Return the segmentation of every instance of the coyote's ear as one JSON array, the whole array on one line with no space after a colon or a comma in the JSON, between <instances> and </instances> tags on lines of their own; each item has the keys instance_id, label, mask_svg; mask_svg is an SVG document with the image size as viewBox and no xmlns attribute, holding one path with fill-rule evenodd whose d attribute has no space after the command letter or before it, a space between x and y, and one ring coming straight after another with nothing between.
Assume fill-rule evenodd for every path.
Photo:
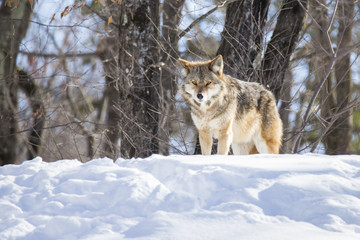
<instances>
[{"instance_id":1,"label":"coyote's ear","mask_svg":"<svg viewBox=\"0 0 360 240\"><path fill-rule=\"evenodd\" d=\"M210 70L214 72L216 74L220 76L222 76L223 72L223 60L222 55L219 55L212 60L211 61L209 66Z\"/></svg>"},{"instance_id":2,"label":"coyote's ear","mask_svg":"<svg viewBox=\"0 0 360 240\"><path fill-rule=\"evenodd\" d=\"M187 75L188 75L190 71L190 67L191 63L183 59L179 58L178 61L181 65L184 70L185 70L186 74Z\"/></svg>"}]
</instances>

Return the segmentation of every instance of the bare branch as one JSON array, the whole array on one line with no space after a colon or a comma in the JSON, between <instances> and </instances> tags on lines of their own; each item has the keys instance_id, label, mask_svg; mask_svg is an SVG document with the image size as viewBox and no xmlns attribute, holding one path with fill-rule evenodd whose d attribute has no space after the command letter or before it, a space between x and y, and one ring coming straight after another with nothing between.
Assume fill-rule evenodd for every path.
<instances>
[{"instance_id":1,"label":"bare branch","mask_svg":"<svg viewBox=\"0 0 360 240\"><path fill-rule=\"evenodd\" d=\"M316 88L316 89L310 101L304 116L303 119L302 125L295 139L293 148L292 152L295 153L297 153L300 145L301 139L304 133L305 128L308 122L308 118L313 105L321 89L326 81L332 70L335 64L335 60L336 59L332 58L330 63L326 71L326 72L321 81Z\"/></svg>"},{"instance_id":2,"label":"bare branch","mask_svg":"<svg viewBox=\"0 0 360 240\"><path fill-rule=\"evenodd\" d=\"M229 1L225 0L225 1L217 5L206 13L201 16L195 20L184 30L178 35L179 39L183 37L186 34L197 24L204 19L210 15L218 9L221 8L230 3L236 1L236 0Z\"/></svg>"},{"instance_id":3,"label":"bare branch","mask_svg":"<svg viewBox=\"0 0 360 240\"><path fill-rule=\"evenodd\" d=\"M311 149L310 152L314 152L316 149L318 145L323 139L324 137L329 131L333 126L334 123L338 120L341 115L345 113L350 111L360 104L360 98L358 95L354 100L349 103L345 108L340 109L337 113L332 116L331 120L328 124L325 129L322 130L322 134L319 136L314 144Z\"/></svg>"},{"instance_id":4,"label":"bare branch","mask_svg":"<svg viewBox=\"0 0 360 240\"><path fill-rule=\"evenodd\" d=\"M98 55L102 53L98 51L86 53L49 53L33 52L29 52L20 50L19 53L29 56L39 57L48 58L56 58L60 59L67 58L75 58L80 57L78 58L91 57L98 57L100 56Z\"/></svg>"}]
</instances>

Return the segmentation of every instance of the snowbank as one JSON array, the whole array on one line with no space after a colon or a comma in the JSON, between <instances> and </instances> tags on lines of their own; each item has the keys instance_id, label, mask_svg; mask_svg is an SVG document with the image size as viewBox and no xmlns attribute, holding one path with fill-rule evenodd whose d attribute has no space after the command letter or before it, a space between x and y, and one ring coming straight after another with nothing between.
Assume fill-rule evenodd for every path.
<instances>
[{"instance_id":1,"label":"snowbank","mask_svg":"<svg viewBox=\"0 0 360 240\"><path fill-rule=\"evenodd\" d=\"M146 159L118 160L114 163L109 159L97 159L84 163L74 160L64 160L53 163L46 163L40 158L25 162L21 165L8 165L0 168L0 239L188 239L262 239L360 239L360 156L338 156L310 155L263 155L241 156L172 156L166 157L155 155Z\"/></svg>"}]
</instances>

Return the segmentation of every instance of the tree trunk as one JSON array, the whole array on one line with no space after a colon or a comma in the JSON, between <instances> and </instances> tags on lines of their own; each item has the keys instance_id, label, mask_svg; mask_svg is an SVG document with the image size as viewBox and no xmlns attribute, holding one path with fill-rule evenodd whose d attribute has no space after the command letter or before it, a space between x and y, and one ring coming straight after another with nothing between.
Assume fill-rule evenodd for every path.
<instances>
[{"instance_id":1,"label":"tree trunk","mask_svg":"<svg viewBox=\"0 0 360 240\"><path fill-rule=\"evenodd\" d=\"M326 154L351 154L352 125L351 122L351 111L346 111L340 114L335 114L348 106L351 100L352 92L351 66L350 63L350 52L343 57L336 60L335 67L335 76L337 85L336 88L336 105L334 101L333 111L336 118L337 118L329 132L324 139L326 151ZM341 52L352 44L352 29L354 14L354 1L340 0L337 11L337 15L339 23L337 39L338 55L342 55Z\"/></svg>"},{"instance_id":2,"label":"tree trunk","mask_svg":"<svg viewBox=\"0 0 360 240\"><path fill-rule=\"evenodd\" d=\"M311 35L313 48L317 53L312 60L310 64L312 64L314 69L315 79L315 83L319 84L326 75L326 71L331 63L331 47L329 44L328 37L326 31L329 24L329 19L327 10L326 5L324 0L312 0L310 4L311 13L313 17L317 24L313 24L313 30ZM330 73L320 92L320 98L321 112L320 110L321 119L328 121L331 117L333 113L334 101L334 95L332 91L333 85L333 77Z\"/></svg>"},{"instance_id":3,"label":"tree trunk","mask_svg":"<svg viewBox=\"0 0 360 240\"><path fill-rule=\"evenodd\" d=\"M270 41L267 46L266 52L262 61L262 66L260 76L258 80L261 83L274 93L276 99L279 101L281 89L283 85L285 72L288 67L290 58L294 50L304 23L307 5L307 0L284 0L277 21L273 34Z\"/></svg>"},{"instance_id":4,"label":"tree trunk","mask_svg":"<svg viewBox=\"0 0 360 240\"><path fill-rule=\"evenodd\" d=\"M0 14L1 18L0 23L0 100L0 165L15 163L17 159L17 153L16 149L17 145L17 138L16 133L18 128L17 111L17 104L18 80L16 74L16 61L21 41L25 35L29 24L29 21L32 10L29 1L19 1L16 8L12 9L2 2L0 9Z\"/></svg>"},{"instance_id":5,"label":"tree trunk","mask_svg":"<svg viewBox=\"0 0 360 240\"><path fill-rule=\"evenodd\" d=\"M282 146L280 150L281 153L291 153L291 146L293 145L292 140L293 140L291 136L293 135L292 131L291 130L290 120L289 119L291 111L291 105L292 101L291 96L291 91L293 84L293 77L291 69L287 69L285 76L284 84L281 91L282 91L281 97L281 103L279 111L280 117L283 123L283 141Z\"/></svg>"},{"instance_id":6,"label":"tree trunk","mask_svg":"<svg viewBox=\"0 0 360 240\"><path fill-rule=\"evenodd\" d=\"M254 68L254 61L262 49L262 43L264 35L264 28L270 2L269 0L245 0L241 1L236 1L231 3L227 6L225 24L220 45L217 54L222 54L225 63L224 70L225 73L244 81L252 81L251 78Z\"/></svg>"},{"instance_id":7,"label":"tree trunk","mask_svg":"<svg viewBox=\"0 0 360 240\"><path fill-rule=\"evenodd\" d=\"M159 0L143 0L139 1L129 0L121 2L121 11L118 29L119 39L119 55L118 64L120 69L119 82L119 105L116 106L119 116L120 121L119 125L120 129L120 150L121 156L125 158L140 157L146 157L154 153L158 153L159 149L158 129L159 117L159 71L160 53L158 45L159 37Z\"/></svg>"},{"instance_id":8,"label":"tree trunk","mask_svg":"<svg viewBox=\"0 0 360 240\"><path fill-rule=\"evenodd\" d=\"M315 56L311 59L310 63L310 67L314 73L315 79L315 84L319 84L326 76L326 72L330 65L332 60L331 57L331 47L329 44L328 37L326 31L329 24L329 18L327 8L324 0L311 0L310 5L310 12L313 18L316 23L313 23L311 34L311 42L314 52L316 52ZM335 103L335 98L333 90L333 75L329 74L325 81L325 82L319 93L320 116L322 121L322 125L326 126L326 122L330 121L334 113L333 110ZM309 139L313 141L315 139Z\"/></svg>"},{"instance_id":9,"label":"tree trunk","mask_svg":"<svg viewBox=\"0 0 360 240\"><path fill-rule=\"evenodd\" d=\"M117 41L114 36L110 36L105 39L101 43L98 50L100 53L100 58L103 62L104 71L106 75L105 78L106 83L104 93L104 103L106 111L105 128L104 133L105 137L104 146L104 152L105 156L115 159L119 157L120 151L118 142L120 137L119 122L120 121L116 106L120 105L119 90L119 81L118 77L120 74L120 70L118 64L118 59L119 47Z\"/></svg>"},{"instance_id":10,"label":"tree trunk","mask_svg":"<svg viewBox=\"0 0 360 240\"><path fill-rule=\"evenodd\" d=\"M165 0L163 6L162 42L162 54L161 61L166 65L161 68L160 85L160 95L161 93L160 101L161 113L159 123L159 153L163 155L169 155L169 146L171 127L171 121L174 117L175 101L175 96L177 88L177 75L174 74L178 57L178 28L181 18L181 11L185 0L179 0L175 1L171 0Z\"/></svg>"},{"instance_id":11,"label":"tree trunk","mask_svg":"<svg viewBox=\"0 0 360 240\"><path fill-rule=\"evenodd\" d=\"M31 107L32 111L33 122L32 127L27 144L28 149L27 156L28 159L32 159L39 155L40 155L41 146L43 129L45 125L45 115L46 117L45 108L43 102L43 98L41 94L39 86L35 82L24 70L18 71L19 83L19 87L25 94L28 99L30 107Z\"/></svg>"}]
</instances>

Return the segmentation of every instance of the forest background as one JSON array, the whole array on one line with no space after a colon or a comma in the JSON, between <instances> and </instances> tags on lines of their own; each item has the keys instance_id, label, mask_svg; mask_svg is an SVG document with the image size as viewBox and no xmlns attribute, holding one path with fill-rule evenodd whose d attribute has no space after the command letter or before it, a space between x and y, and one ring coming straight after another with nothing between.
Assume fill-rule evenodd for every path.
<instances>
[{"instance_id":1,"label":"forest background","mask_svg":"<svg viewBox=\"0 0 360 240\"><path fill-rule=\"evenodd\" d=\"M0 165L16 163L39 156L48 161L76 158L83 161L105 156L115 159L119 158L146 157L152 154L191 154L199 152L196 133L189 114L189 109L176 91L181 75L177 61L179 57L189 60L205 60L222 53L225 63L225 72L244 81L255 81L263 84L275 94L284 126L283 153L296 153L311 152L331 154L360 154L359 74L360 2L351 0L229 0L225 1L205 0L94 0L85 1L71 0L64 1L1 0L0 5Z\"/></svg>"}]
</instances>

